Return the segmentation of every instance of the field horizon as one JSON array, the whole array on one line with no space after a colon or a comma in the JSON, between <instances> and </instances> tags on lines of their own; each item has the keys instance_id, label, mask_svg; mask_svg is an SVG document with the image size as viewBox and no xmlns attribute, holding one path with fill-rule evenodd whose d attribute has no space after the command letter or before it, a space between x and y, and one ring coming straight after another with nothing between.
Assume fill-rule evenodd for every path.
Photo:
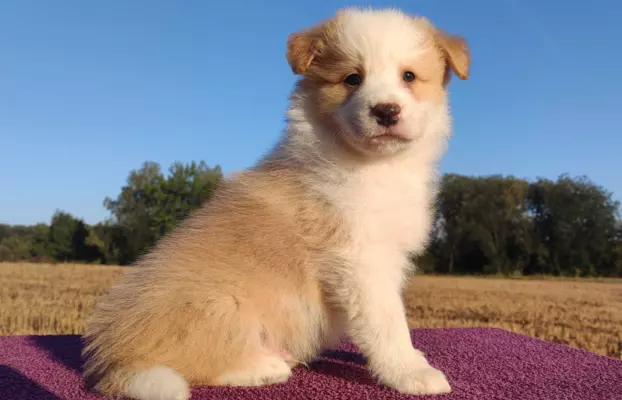
<instances>
[{"instance_id":1,"label":"field horizon","mask_svg":"<svg viewBox=\"0 0 622 400\"><path fill-rule=\"evenodd\" d=\"M409 279L404 295L409 327L414 328L475 327L495 327L611 357L622 359L622 313L618 311L622 302L622 278L562 278L547 276L532 277L514 276L454 276L417 274ZM98 297L117 281L123 271L134 267L84 264L64 264L6 263L0 263L0 331L0 335L21 335L80 334L84 332L89 314Z\"/></svg>"}]
</instances>

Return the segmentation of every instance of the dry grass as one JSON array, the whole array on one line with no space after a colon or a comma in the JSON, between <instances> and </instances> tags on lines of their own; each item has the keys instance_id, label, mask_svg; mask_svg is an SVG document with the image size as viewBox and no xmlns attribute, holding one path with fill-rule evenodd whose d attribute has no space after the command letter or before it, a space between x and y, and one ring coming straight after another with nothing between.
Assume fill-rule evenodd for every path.
<instances>
[{"instance_id":1,"label":"dry grass","mask_svg":"<svg viewBox=\"0 0 622 400\"><path fill-rule=\"evenodd\" d=\"M412 281L405 296L410 326L415 327L456 327L487 326L498 327L622 359L622 285L621 281L538 280L494 279L420 276ZM98 295L113 283L122 271L120 267L73 265L0 264L0 335L15 334L78 334L83 332L88 315Z\"/></svg>"},{"instance_id":2,"label":"dry grass","mask_svg":"<svg viewBox=\"0 0 622 400\"><path fill-rule=\"evenodd\" d=\"M404 297L411 327L463 327L480 326L497 327L605 355L622 358L622 283L618 280L599 282L575 280L539 280L493 279L461 277L438 277L418 276L412 282Z\"/></svg>"},{"instance_id":3,"label":"dry grass","mask_svg":"<svg viewBox=\"0 0 622 400\"><path fill-rule=\"evenodd\" d=\"M62 264L55 265L7 263L0 263L0 335L15 334L75 334L82 333L86 326L86 320L97 297L112 284L121 272L122 268L118 267Z\"/></svg>"}]
</instances>

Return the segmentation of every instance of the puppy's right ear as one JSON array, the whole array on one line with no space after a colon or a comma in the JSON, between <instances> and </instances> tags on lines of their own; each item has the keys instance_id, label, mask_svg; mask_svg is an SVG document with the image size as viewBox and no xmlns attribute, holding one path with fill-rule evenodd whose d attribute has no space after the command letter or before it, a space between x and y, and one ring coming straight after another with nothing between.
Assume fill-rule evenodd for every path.
<instances>
[{"instance_id":1,"label":"puppy's right ear","mask_svg":"<svg viewBox=\"0 0 622 400\"><path fill-rule=\"evenodd\" d=\"M425 24L432 35L437 46L442 52L447 65L444 84L449 83L450 71L453 71L460 79L465 80L469 78L469 71L471 62L471 58L469 46L464 38L458 35L449 34L442 30L437 28L428 18L422 17L417 17L418 22Z\"/></svg>"},{"instance_id":2,"label":"puppy's right ear","mask_svg":"<svg viewBox=\"0 0 622 400\"><path fill-rule=\"evenodd\" d=\"M468 45L466 41L463 37L456 35L451 35L439 30L436 39L439 46L443 51L446 59L449 65L453 71L460 79L465 80L469 78L469 69L471 61L471 58Z\"/></svg>"},{"instance_id":3,"label":"puppy's right ear","mask_svg":"<svg viewBox=\"0 0 622 400\"><path fill-rule=\"evenodd\" d=\"M323 46L323 33L326 25L323 23L312 27L289 35L287 42L287 49L286 58L294 74L304 74L308 69L316 56L321 50Z\"/></svg>"}]
</instances>

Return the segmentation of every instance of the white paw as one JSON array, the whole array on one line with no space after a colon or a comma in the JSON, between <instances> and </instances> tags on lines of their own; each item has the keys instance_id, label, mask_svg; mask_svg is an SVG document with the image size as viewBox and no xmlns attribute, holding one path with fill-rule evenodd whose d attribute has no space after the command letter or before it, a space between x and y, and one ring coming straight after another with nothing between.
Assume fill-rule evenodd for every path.
<instances>
[{"instance_id":1,"label":"white paw","mask_svg":"<svg viewBox=\"0 0 622 400\"><path fill-rule=\"evenodd\" d=\"M399 377L399 379L390 379L386 384L391 387L402 393L409 394L434 394L449 393L451 389L446 377L441 371L431 367L425 367L425 368L412 371L407 375Z\"/></svg>"},{"instance_id":2,"label":"white paw","mask_svg":"<svg viewBox=\"0 0 622 400\"><path fill-rule=\"evenodd\" d=\"M167 367L161 366L158 366L136 373L129 381L125 389L125 396L131 398L141 400L188 400L190 397L190 390L188 384L182 375L175 371Z\"/></svg>"},{"instance_id":3,"label":"white paw","mask_svg":"<svg viewBox=\"0 0 622 400\"><path fill-rule=\"evenodd\" d=\"M291 368L283 359L277 356L265 356L252 365L241 369L223 374L218 380L221 385L230 386L261 386L282 383L286 382L292 374Z\"/></svg>"},{"instance_id":4,"label":"white paw","mask_svg":"<svg viewBox=\"0 0 622 400\"><path fill-rule=\"evenodd\" d=\"M392 371L383 371L380 375L381 381L386 385L402 393L409 394L435 394L448 393L451 391L451 387L446 377L443 372L430 366L425 359L422 357L417 360L408 364L408 367L403 367L398 370Z\"/></svg>"}]
</instances>

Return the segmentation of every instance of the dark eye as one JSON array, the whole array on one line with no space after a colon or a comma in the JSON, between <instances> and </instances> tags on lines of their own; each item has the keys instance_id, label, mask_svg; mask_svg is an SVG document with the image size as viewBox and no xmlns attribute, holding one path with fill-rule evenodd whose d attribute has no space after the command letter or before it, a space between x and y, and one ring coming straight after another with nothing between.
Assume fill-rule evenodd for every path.
<instances>
[{"instance_id":1,"label":"dark eye","mask_svg":"<svg viewBox=\"0 0 622 400\"><path fill-rule=\"evenodd\" d=\"M403 77L404 81L409 82L411 82L415 80L415 75L414 73L410 71L407 71L403 73Z\"/></svg>"},{"instance_id":2,"label":"dark eye","mask_svg":"<svg viewBox=\"0 0 622 400\"><path fill-rule=\"evenodd\" d=\"M357 86L361 84L362 83L362 79L361 75L357 74L349 74L345 79L345 83L351 86Z\"/></svg>"}]
</instances>

